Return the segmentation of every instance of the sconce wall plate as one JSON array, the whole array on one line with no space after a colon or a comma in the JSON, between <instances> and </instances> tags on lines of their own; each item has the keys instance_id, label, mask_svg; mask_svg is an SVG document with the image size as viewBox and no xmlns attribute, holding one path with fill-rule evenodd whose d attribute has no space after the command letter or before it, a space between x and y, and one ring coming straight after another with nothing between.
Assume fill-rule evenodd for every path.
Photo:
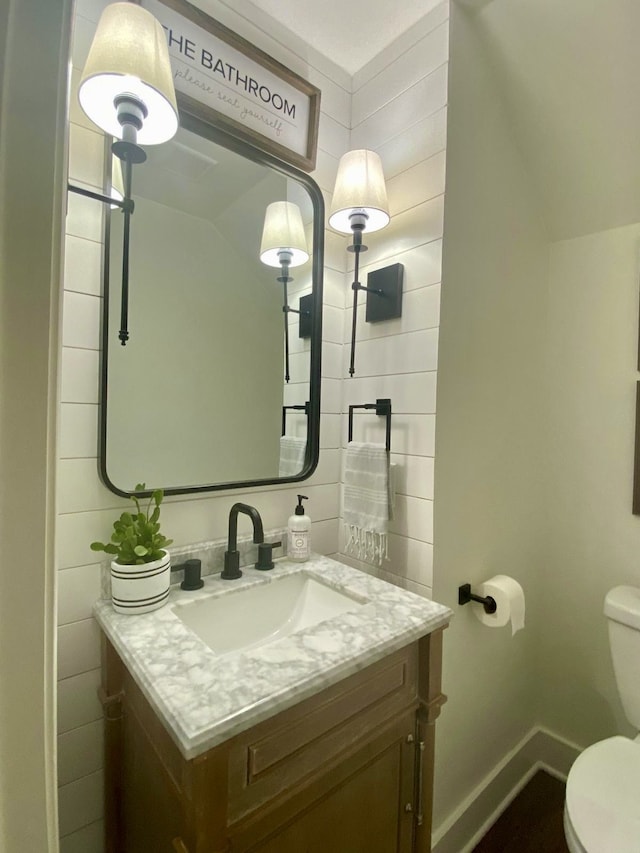
<instances>
[{"instance_id":1,"label":"sconce wall plate","mask_svg":"<svg viewBox=\"0 0 640 853\"><path fill-rule=\"evenodd\" d=\"M311 321L311 315L313 303L313 294L308 294L299 298L299 338L305 339L311 337L311 330L312 326Z\"/></svg>"},{"instance_id":2,"label":"sconce wall plate","mask_svg":"<svg viewBox=\"0 0 640 853\"><path fill-rule=\"evenodd\" d=\"M367 277L366 322L378 322L402 317L403 264L397 263L381 269L370 272Z\"/></svg>"}]
</instances>

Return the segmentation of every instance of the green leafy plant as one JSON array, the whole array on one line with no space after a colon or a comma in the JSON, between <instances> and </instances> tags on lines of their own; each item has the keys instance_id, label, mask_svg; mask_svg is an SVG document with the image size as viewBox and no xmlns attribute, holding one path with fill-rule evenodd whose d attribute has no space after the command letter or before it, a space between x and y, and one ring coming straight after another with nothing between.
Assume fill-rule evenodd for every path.
<instances>
[{"instance_id":1,"label":"green leafy plant","mask_svg":"<svg viewBox=\"0 0 640 853\"><path fill-rule=\"evenodd\" d=\"M149 563L161 558L163 550L174 541L160 533L160 505L163 499L163 490L154 490L144 510L141 508L140 499L134 494L130 496L135 505L136 512L123 512L113 525L114 530L110 543L94 542L90 546L93 551L102 551L114 556L117 562L123 565L132 565ZM135 485L135 492L145 491L145 483Z\"/></svg>"}]
</instances>

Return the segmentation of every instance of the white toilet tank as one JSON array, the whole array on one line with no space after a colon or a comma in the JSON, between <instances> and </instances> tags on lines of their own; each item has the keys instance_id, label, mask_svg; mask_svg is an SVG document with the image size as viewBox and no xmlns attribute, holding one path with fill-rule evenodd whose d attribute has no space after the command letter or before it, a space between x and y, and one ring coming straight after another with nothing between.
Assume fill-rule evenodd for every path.
<instances>
[{"instance_id":1,"label":"white toilet tank","mask_svg":"<svg viewBox=\"0 0 640 853\"><path fill-rule=\"evenodd\" d=\"M608 620L610 646L618 690L626 716L636 730L640 730L640 589L629 586L620 586L610 590L605 599L604 612Z\"/></svg>"}]
</instances>

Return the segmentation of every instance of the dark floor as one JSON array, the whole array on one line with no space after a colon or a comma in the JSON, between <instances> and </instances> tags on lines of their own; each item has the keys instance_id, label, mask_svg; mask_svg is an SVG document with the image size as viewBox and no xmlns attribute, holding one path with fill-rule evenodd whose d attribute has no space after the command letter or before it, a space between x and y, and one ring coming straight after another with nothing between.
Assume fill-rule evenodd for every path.
<instances>
[{"instance_id":1,"label":"dark floor","mask_svg":"<svg viewBox=\"0 0 640 853\"><path fill-rule=\"evenodd\" d=\"M566 785L543 771L539 771L523 789L481 841L474 849L473 853L568 853L563 830L563 817L565 790Z\"/></svg>"}]
</instances>

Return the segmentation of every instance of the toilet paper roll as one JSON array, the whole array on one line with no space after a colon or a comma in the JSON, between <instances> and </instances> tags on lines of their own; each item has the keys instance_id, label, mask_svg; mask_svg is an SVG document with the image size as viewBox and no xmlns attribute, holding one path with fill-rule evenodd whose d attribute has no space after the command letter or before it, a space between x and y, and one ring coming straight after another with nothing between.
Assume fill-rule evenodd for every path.
<instances>
[{"instance_id":1,"label":"toilet paper roll","mask_svg":"<svg viewBox=\"0 0 640 853\"><path fill-rule=\"evenodd\" d=\"M474 592L481 597L491 596L496 602L497 608L494 614L486 613L481 604L473 603L473 608L477 618L485 625L492 627L502 627L511 621L512 631L512 636L525 626L525 603L524 592L520 584L514 579L505 575L497 575L478 586Z\"/></svg>"}]
</instances>

